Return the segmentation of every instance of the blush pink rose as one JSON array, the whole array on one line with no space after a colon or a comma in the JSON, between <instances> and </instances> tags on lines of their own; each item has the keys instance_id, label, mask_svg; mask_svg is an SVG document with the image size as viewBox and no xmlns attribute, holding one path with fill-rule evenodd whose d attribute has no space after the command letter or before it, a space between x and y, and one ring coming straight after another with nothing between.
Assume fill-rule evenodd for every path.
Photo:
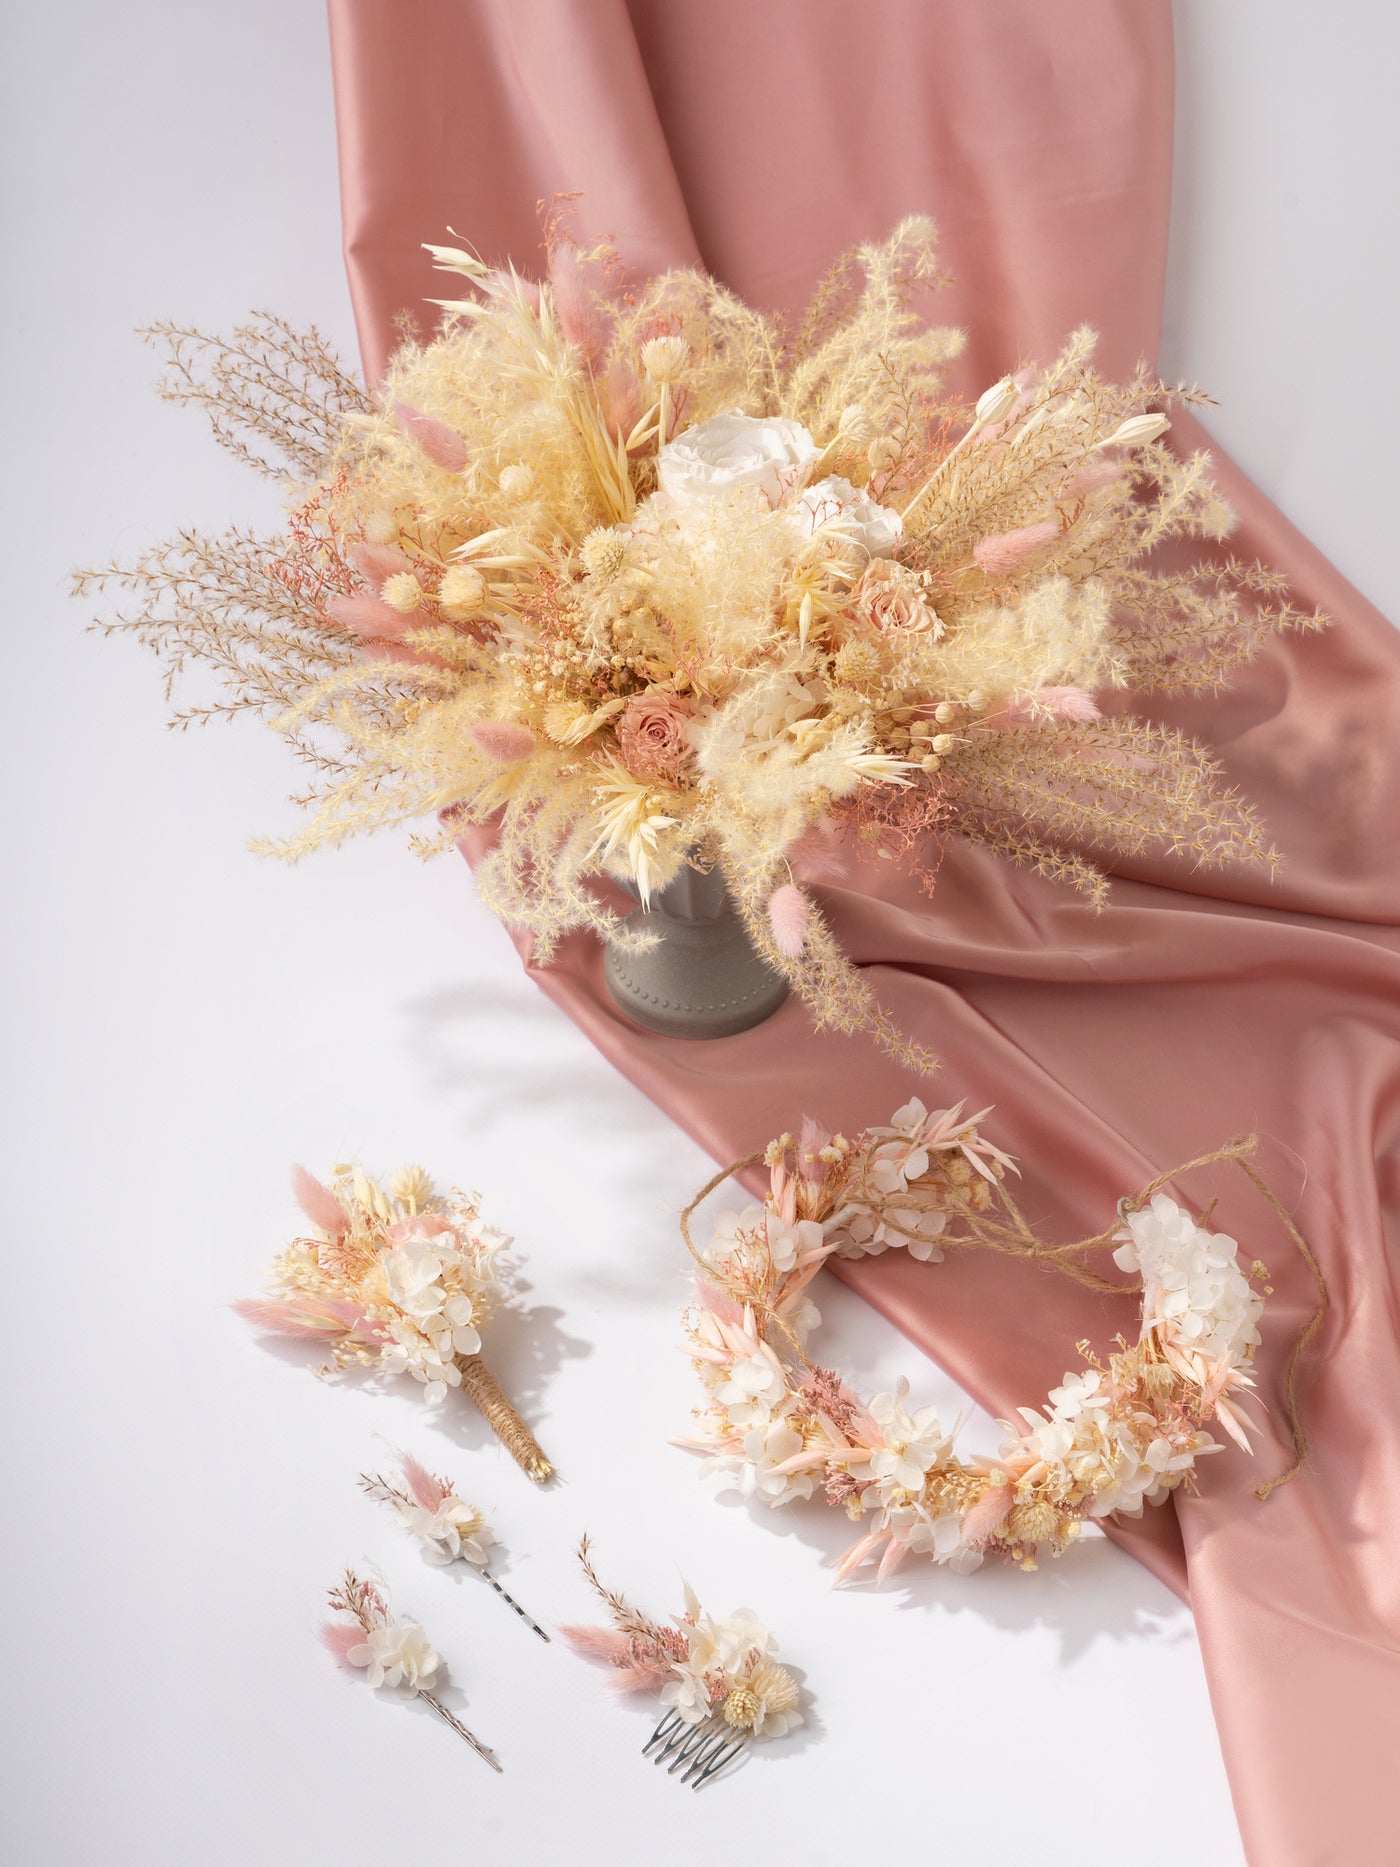
<instances>
[{"instance_id":1,"label":"blush pink rose","mask_svg":"<svg viewBox=\"0 0 1400 1867\"><path fill-rule=\"evenodd\" d=\"M689 733L692 709L686 701L673 693L659 692L630 698L619 718L616 730L620 755L629 772L638 778L678 777L693 754Z\"/></svg>"},{"instance_id":2,"label":"blush pink rose","mask_svg":"<svg viewBox=\"0 0 1400 1867\"><path fill-rule=\"evenodd\" d=\"M912 574L887 559L875 559L866 568L853 592L857 614L870 626L883 634L943 633L942 622Z\"/></svg>"}]
</instances>

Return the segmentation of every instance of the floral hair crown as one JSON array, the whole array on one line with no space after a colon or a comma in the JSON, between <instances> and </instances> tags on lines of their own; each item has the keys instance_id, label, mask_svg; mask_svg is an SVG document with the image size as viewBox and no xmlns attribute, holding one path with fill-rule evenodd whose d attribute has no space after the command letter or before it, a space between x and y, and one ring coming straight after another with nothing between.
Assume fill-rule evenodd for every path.
<instances>
[{"instance_id":1,"label":"floral hair crown","mask_svg":"<svg viewBox=\"0 0 1400 1867\"><path fill-rule=\"evenodd\" d=\"M330 1371L359 1366L416 1379L429 1403L440 1403L449 1388L462 1388L525 1473L541 1484L555 1471L481 1358L481 1331L509 1295L500 1259L512 1240L482 1219L477 1199L455 1190L442 1195L422 1167L406 1166L384 1183L369 1179L358 1165L336 1166L329 1187L298 1166L292 1173L293 1194L310 1224L275 1260L271 1281L274 1295L235 1303L235 1311L260 1328L300 1338L320 1338L331 1347Z\"/></svg>"},{"instance_id":2,"label":"floral hair crown","mask_svg":"<svg viewBox=\"0 0 1400 1867\"><path fill-rule=\"evenodd\" d=\"M1040 1246L1005 1186L1014 1165L959 1108L930 1113L915 1099L851 1141L809 1123L738 1166L767 1162L771 1183L764 1203L716 1215L711 1243L702 1254L691 1242L688 1217L733 1168L715 1177L683 1214L682 1229L699 1266L695 1301L685 1320L694 1366L707 1392L694 1432L676 1442L703 1452L727 1485L775 1506L821 1494L863 1529L838 1567L838 1582L873 1561L882 1580L912 1553L968 1572L993 1553L1031 1570L1042 1552L1062 1553L1088 1520L1135 1514L1192 1478L1197 1459L1221 1449L1206 1428L1213 1423L1248 1452L1245 1410L1263 1300L1264 1266L1239 1267L1235 1239L1209 1231L1163 1190L1168 1181L1209 1162L1234 1161L1273 1204L1318 1281L1320 1306L1295 1347L1288 1392L1298 1468L1307 1452L1292 1393L1297 1358L1319 1323L1326 1294L1312 1252L1248 1162L1253 1137L1183 1166L1119 1205L1119 1223L1102 1237L1066 1246ZM909 1408L907 1380L865 1403L837 1373L812 1361L805 1343L820 1319L807 1291L825 1261L899 1248L928 1261L954 1246L991 1248L1051 1263L1097 1289L1142 1292L1140 1331L1102 1357L1080 1343L1084 1366L1051 1392L1044 1408L1020 1407L996 1456L960 1458L934 1407ZM1106 1247L1133 1284L1098 1276L1079 1260Z\"/></svg>"}]
</instances>

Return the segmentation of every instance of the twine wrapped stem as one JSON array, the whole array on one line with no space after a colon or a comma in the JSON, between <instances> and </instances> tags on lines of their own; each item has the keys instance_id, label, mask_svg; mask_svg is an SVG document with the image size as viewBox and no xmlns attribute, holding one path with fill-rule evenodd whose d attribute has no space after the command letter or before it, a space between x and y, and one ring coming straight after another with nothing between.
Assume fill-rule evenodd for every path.
<instances>
[{"instance_id":1,"label":"twine wrapped stem","mask_svg":"<svg viewBox=\"0 0 1400 1867\"><path fill-rule=\"evenodd\" d=\"M456 1364L460 1372L463 1390L476 1406L502 1444L525 1473L536 1483L545 1484L555 1473L555 1469L479 1355L458 1356Z\"/></svg>"}]
</instances>

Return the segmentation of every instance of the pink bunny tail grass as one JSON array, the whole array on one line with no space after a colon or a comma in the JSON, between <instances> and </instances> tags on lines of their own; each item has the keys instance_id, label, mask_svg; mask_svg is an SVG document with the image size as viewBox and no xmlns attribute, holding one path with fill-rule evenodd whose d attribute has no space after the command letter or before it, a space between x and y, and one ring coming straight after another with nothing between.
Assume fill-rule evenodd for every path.
<instances>
[{"instance_id":1,"label":"pink bunny tail grass","mask_svg":"<svg viewBox=\"0 0 1400 1867\"><path fill-rule=\"evenodd\" d=\"M402 402L396 402L393 411L395 420L406 437L413 441L430 461L449 473L460 473L467 463L467 449L460 435L440 421Z\"/></svg>"},{"instance_id":2,"label":"pink bunny tail grass","mask_svg":"<svg viewBox=\"0 0 1400 1867\"><path fill-rule=\"evenodd\" d=\"M328 1312L315 1312L275 1299L241 1299L231 1303L232 1310L248 1323L266 1332L301 1338L312 1336L345 1334L345 1326Z\"/></svg>"},{"instance_id":3,"label":"pink bunny tail grass","mask_svg":"<svg viewBox=\"0 0 1400 1867\"><path fill-rule=\"evenodd\" d=\"M1125 469L1121 460L1113 460L1100 456L1088 461L1079 468L1069 483L1068 490L1074 496L1085 496L1110 484L1122 477Z\"/></svg>"},{"instance_id":4,"label":"pink bunny tail grass","mask_svg":"<svg viewBox=\"0 0 1400 1867\"><path fill-rule=\"evenodd\" d=\"M990 1485L971 1506L964 1517L963 1528L964 1541L974 1547L981 1547L998 1531L1015 1505L1015 1485L1008 1483L1001 1485Z\"/></svg>"},{"instance_id":5,"label":"pink bunny tail grass","mask_svg":"<svg viewBox=\"0 0 1400 1867\"><path fill-rule=\"evenodd\" d=\"M293 1197L304 1215L333 1238L340 1236L349 1229L349 1218L337 1196L303 1166L297 1163L290 1169L290 1180Z\"/></svg>"},{"instance_id":6,"label":"pink bunny tail grass","mask_svg":"<svg viewBox=\"0 0 1400 1867\"><path fill-rule=\"evenodd\" d=\"M333 621L348 630L370 640L390 639L401 635L409 623L409 618L394 611L374 594L359 594L332 597L327 604L327 611Z\"/></svg>"},{"instance_id":7,"label":"pink bunny tail grass","mask_svg":"<svg viewBox=\"0 0 1400 1867\"><path fill-rule=\"evenodd\" d=\"M1018 723L1049 715L1079 723L1091 723L1102 718L1101 711L1090 694L1081 688L1069 686L1040 688L1013 701L1007 709L1008 717Z\"/></svg>"},{"instance_id":8,"label":"pink bunny tail grass","mask_svg":"<svg viewBox=\"0 0 1400 1867\"><path fill-rule=\"evenodd\" d=\"M322 1643L340 1664L350 1666L349 1651L365 1641L364 1631L358 1625L327 1622L319 1630L319 1637Z\"/></svg>"},{"instance_id":9,"label":"pink bunny tail grass","mask_svg":"<svg viewBox=\"0 0 1400 1867\"><path fill-rule=\"evenodd\" d=\"M618 440L625 441L640 419L642 411L641 388L635 373L625 364L615 363L609 367L607 379L608 424L610 431Z\"/></svg>"},{"instance_id":10,"label":"pink bunny tail grass","mask_svg":"<svg viewBox=\"0 0 1400 1867\"><path fill-rule=\"evenodd\" d=\"M973 547L973 557L977 567L990 578L1006 575L1034 553L1042 549L1059 536L1060 527L1056 521L1043 522L986 538Z\"/></svg>"},{"instance_id":11,"label":"pink bunny tail grass","mask_svg":"<svg viewBox=\"0 0 1400 1867\"><path fill-rule=\"evenodd\" d=\"M415 561L406 553L394 546L362 543L351 551L350 560L356 570L377 589L390 576L415 571Z\"/></svg>"},{"instance_id":12,"label":"pink bunny tail grass","mask_svg":"<svg viewBox=\"0 0 1400 1867\"><path fill-rule=\"evenodd\" d=\"M808 1179L821 1180L826 1174L826 1165L820 1158L821 1151L830 1144L833 1132L824 1124L812 1117L804 1115L800 1125L797 1148L797 1159L799 1171Z\"/></svg>"},{"instance_id":13,"label":"pink bunny tail grass","mask_svg":"<svg viewBox=\"0 0 1400 1867\"><path fill-rule=\"evenodd\" d=\"M769 924L776 946L785 957L795 959L801 955L806 945L811 906L808 897L792 882L777 888L768 901Z\"/></svg>"},{"instance_id":14,"label":"pink bunny tail grass","mask_svg":"<svg viewBox=\"0 0 1400 1867\"><path fill-rule=\"evenodd\" d=\"M735 1300L709 1283L697 1281L696 1290L696 1301L699 1307L715 1315L721 1320L737 1326L742 1323L743 1311Z\"/></svg>"},{"instance_id":15,"label":"pink bunny tail grass","mask_svg":"<svg viewBox=\"0 0 1400 1867\"><path fill-rule=\"evenodd\" d=\"M599 302L587 279L576 246L560 243L554 247L549 260L549 275L553 293L555 315L563 335L579 349L590 368L596 366L605 354L611 339L613 318Z\"/></svg>"},{"instance_id":16,"label":"pink bunny tail grass","mask_svg":"<svg viewBox=\"0 0 1400 1867\"><path fill-rule=\"evenodd\" d=\"M529 756L535 748L535 737L529 728L514 722L483 721L473 724L469 729L469 736L480 751L495 762L502 764L515 763Z\"/></svg>"},{"instance_id":17,"label":"pink bunny tail grass","mask_svg":"<svg viewBox=\"0 0 1400 1867\"><path fill-rule=\"evenodd\" d=\"M851 854L839 827L828 819L824 818L809 828L787 851L789 860L805 879L834 884L842 883L849 878L851 869Z\"/></svg>"},{"instance_id":18,"label":"pink bunny tail grass","mask_svg":"<svg viewBox=\"0 0 1400 1867\"><path fill-rule=\"evenodd\" d=\"M442 1482L431 1474L413 1455L400 1451L399 1458L405 1481L416 1502L426 1510L435 1511L449 1493Z\"/></svg>"},{"instance_id":19,"label":"pink bunny tail grass","mask_svg":"<svg viewBox=\"0 0 1400 1867\"><path fill-rule=\"evenodd\" d=\"M667 1677L671 1666L659 1656L654 1658L639 1653L634 1639L615 1630L571 1625L559 1629L575 1650L587 1656L604 1661L615 1670L609 1682L618 1691L633 1692L654 1689Z\"/></svg>"}]
</instances>

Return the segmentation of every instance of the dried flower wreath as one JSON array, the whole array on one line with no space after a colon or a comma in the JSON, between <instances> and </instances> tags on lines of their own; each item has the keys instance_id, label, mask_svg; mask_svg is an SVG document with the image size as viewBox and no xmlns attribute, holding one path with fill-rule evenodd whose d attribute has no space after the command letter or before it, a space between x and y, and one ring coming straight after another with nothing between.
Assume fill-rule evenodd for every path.
<instances>
[{"instance_id":1,"label":"dried flower wreath","mask_svg":"<svg viewBox=\"0 0 1400 1867\"><path fill-rule=\"evenodd\" d=\"M569 1626L560 1629L577 1650L614 1667L613 1683L622 1691L655 1693L667 1709L642 1751L696 1789L730 1762L750 1740L782 1737L803 1723L798 1684L791 1674L772 1659L778 1643L753 1613L744 1608L719 1619L707 1614L687 1584L684 1611L667 1626L656 1622L600 1582L593 1565L586 1536L577 1552L588 1582L610 1611L613 1627Z\"/></svg>"},{"instance_id":2,"label":"dried flower wreath","mask_svg":"<svg viewBox=\"0 0 1400 1867\"><path fill-rule=\"evenodd\" d=\"M992 1552L1029 1571L1043 1551L1060 1555L1088 1520L1138 1514L1193 1477L1197 1459L1222 1449L1205 1428L1214 1421L1248 1453L1244 1409L1263 1302L1264 1265L1240 1269L1235 1239L1208 1231L1162 1189L1190 1169L1223 1160L1238 1165L1270 1202L1314 1274L1320 1304L1296 1345L1289 1373L1289 1414L1299 1466L1307 1453L1293 1390L1297 1359L1319 1325L1327 1296L1316 1262L1298 1231L1249 1162L1253 1137L1175 1169L1119 1205L1119 1223L1101 1237L1059 1247L1038 1244L1005 1186L1012 1163L960 1108L930 1114L917 1098L852 1141L809 1123L714 1178L682 1215L682 1231L700 1267L695 1304L685 1318L694 1366L708 1393L696 1431L675 1442L703 1452L728 1486L775 1506L820 1492L865 1529L837 1567L838 1582L875 1560L882 1580L912 1552L967 1573ZM865 1404L836 1372L811 1362L804 1343L820 1319L806 1291L830 1256L857 1257L892 1247L937 1260L946 1248L989 1248L1053 1264L1095 1290L1142 1291L1141 1330L1102 1359L1080 1342L1085 1369L1067 1374L1042 1411L1021 1406L998 1456L962 1460L933 1407L909 1409L907 1380ZM730 1173L763 1160L771 1171L766 1202L716 1215L712 1242L702 1255L691 1242L689 1216ZM1080 1261L1087 1252L1108 1247L1133 1284L1101 1277Z\"/></svg>"},{"instance_id":3,"label":"dried flower wreath","mask_svg":"<svg viewBox=\"0 0 1400 1867\"><path fill-rule=\"evenodd\" d=\"M300 1166L292 1172L293 1193L310 1225L274 1262L272 1297L235 1302L235 1311L259 1328L299 1338L319 1337L334 1345L326 1373L359 1366L420 1381L427 1402L440 1403L449 1387L462 1388L525 1473L541 1484L555 1471L482 1360L480 1329L508 1296L500 1259L512 1240L482 1219L477 1200L454 1189L443 1196L421 1166L408 1166L380 1185L354 1165L336 1166L329 1188Z\"/></svg>"},{"instance_id":4,"label":"dried flower wreath","mask_svg":"<svg viewBox=\"0 0 1400 1867\"><path fill-rule=\"evenodd\" d=\"M341 1664L362 1669L371 1687L422 1700L499 1774L503 1769L497 1758L450 1710L437 1693L444 1664L419 1624L393 1617L385 1590L348 1569L339 1585L328 1594L329 1606L347 1619L323 1623L321 1641Z\"/></svg>"},{"instance_id":5,"label":"dried flower wreath","mask_svg":"<svg viewBox=\"0 0 1400 1867\"><path fill-rule=\"evenodd\" d=\"M572 246L555 218L547 228L548 278L538 283L451 246L426 249L463 287L431 342L405 341L374 396L363 394L320 338L261 315L224 340L165 324L166 398L203 407L222 446L295 487L285 535L182 533L136 560L79 575L75 587L133 592L140 607L100 626L136 635L176 674L202 660L223 680L224 696L176 713L177 726L242 711L269 716L317 773L308 827L274 849L290 857L368 829L439 812L445 827L419 848L447 847L466 825L499 821L497 844L477 872L487 904L532 935L541 963L571 928L634 940L592 884L612 875L646 899L685 867L720 867L755 947L830 1029L864 1029L919 1069L933 1060L895 1028L793 874L848 832L855 850L901 861L933 887L941 838L967 838L1104 900L1107 882L1082 851L1167 849L1200 863L1276 861L1260 822L1203 749L1171 728L1101 713L1104 692L1216 690L1274 627L1315 627L1268 569L1224 556L1164 569L1157 547L1225 537L1233 521L1201 452L1180 460L1162 445L1164 403L1202 399L1146 373L1115 386L1092 368L1093 333L1074 332L1056 361L1002 378L968 408L939 386L961 334L922 323L923 290L939 283L933 227L917 218L839 260L796 327L754 310L695 270L631 282L611 249Z\"/></svg>"}]
</instances>

